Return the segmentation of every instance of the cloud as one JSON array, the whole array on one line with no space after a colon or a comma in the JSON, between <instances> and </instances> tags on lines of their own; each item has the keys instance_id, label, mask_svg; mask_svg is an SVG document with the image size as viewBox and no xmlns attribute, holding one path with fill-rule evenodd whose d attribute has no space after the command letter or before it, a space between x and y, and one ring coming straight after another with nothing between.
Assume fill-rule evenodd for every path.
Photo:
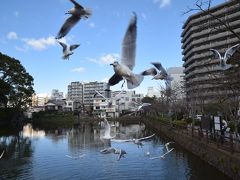
<instances>
[{"instance_id":1,"label":"cloud","mask_svg":"<svg viewBox=\"0 0 240 180\"><path fill-rule=\"evenodd\" d=\"M15 46L15 48L17 51L26 52L29 48L26 46L23 47Z\"/></svg>"},{"instance_id":2,"label":"cloud","mask_svg":"<svg viewBox=\"0 0 240 180\"><path fill-rule=\"evenodd\" d=\"M92 28L95 28L95 23L91 22L90 24L89 22L89 26Z\"/></svg>"},{"instance_id":3,"label":"cloud","mask_svg":"<svg viewBox=\"0 0 240 180\"><path fill-rule=\"evenodd\" d=\"M15 40L18 39L17 33L12 31L7 34L7 39L11 40Z\"/></svg>"},{"instance_id":4,"label":"cloud","mask_svg":"<svg viewBox=\"0 0 240 180\"><path fill-rule=\"evenodd\" d=\"M160 8L163 8L170 5L171 4L171 0L155 0L153 1L156 5L156 3L160 3Z\"/></svg>"},{"instance_id":5,"label":"cloud","mask_svg":"<svg viewBox=\"0 0 240 180\"><path fill-rule=\"evenodd\" d=\"M101 57L100 58L100 63L103 64L108 64L112 63L118 59L119 57L119 55L117 54L107 54Z\"/></svg>"},{"instance_id":6,"label":"cloud","mask_svg":"<svg viewBox=\"0 0 240 180\"><path fill-rule=\"evenodd\" d=\"M85 72L85 68L81 67L76 68L72 69L72 72L76 72L80 73Z\"/></svg>"},{"instance_id":7,"label":"cloud","mask_svg":"<svg viewBox=\"0 0 240 180\"><path fill-rule=\"evenodd\" d=\"M104 65L112 63L118 59L119 59L119 55L115 53L108 53L110 54L106 54L102 56L101 57L96 59L94 58L87 58L87 60L96 64L103 65Z\"/></svg>"},{"instance_id":8,"label":"cloud","mask_svg":"<svg viewBox=\"0 0 240 180\"><path fill-rule=\"evenodd\" d=\"M46 49L49 45L50 46L56 45L56 41L55 37L51 36L47 37L49 38L45 38L35 39L34 38L28 39L23 39L23 40L27 45L36 50L40 50L39 51Z\"/></svg>"}]
</instances>

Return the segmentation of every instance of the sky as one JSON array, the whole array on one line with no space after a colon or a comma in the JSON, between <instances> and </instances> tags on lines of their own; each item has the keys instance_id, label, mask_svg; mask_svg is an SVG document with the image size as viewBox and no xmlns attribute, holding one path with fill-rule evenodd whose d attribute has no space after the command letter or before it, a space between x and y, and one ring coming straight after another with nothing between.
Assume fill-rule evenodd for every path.
<instances>
[{"instance_id":1,"label":"sky","mask_svg":"<svg viewBox=\"0 0 240 180\"><path fill-rule=\"evenodd\" d=\"M81 19L62 40L69 44L80 44L68 61L62 59L62 47L56 42L55 38L63 23L70 16L64 14L74 6L69 0L1 0L0 13L0 52L14 58L19 60L29 74L33 76L34 80L34 89L36 93L44 93L51 94L52 89L57 89L65 94L67 93L67 87L71 82L78 81L82 82L103 81L107 82L110 77L114 74L113 68L109 65L112 61L120 59L121 49L121 43L133 11L136 12L138 18L137 25L137 38L136 63L133 72L139 73L151 67L151 62L161 62L164 68L176 67L183 66L182 56L181 41L182 25L191 14L182 15L190 7L194 7L195 0L77 0L83 7L92 9L92 15L87 20ZM165 85L162 81L151 80L151 77L146 76L140 86L134 89L138 93L147 94L147 88L151 86L158 90L160 85ZM227 0L212 0L212 6L224 2ZM122 82L110 88L113 90L120 90ZM126 83L123 89L127 90Z\"/></svg>"}]
</instances>

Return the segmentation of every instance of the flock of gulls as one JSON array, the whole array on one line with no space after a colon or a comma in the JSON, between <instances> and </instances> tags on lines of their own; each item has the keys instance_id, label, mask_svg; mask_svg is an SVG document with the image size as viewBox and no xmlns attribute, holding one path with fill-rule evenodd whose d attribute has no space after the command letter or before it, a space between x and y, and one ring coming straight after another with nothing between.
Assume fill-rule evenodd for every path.
<instances>
[{"instance_id":1,"label":"flock of gulls","mask_svg":"<svg viewBox=\"0 0 240 180\"><path fill-rule=\"evenodd\" d=\"M169 89L172 79L165 70L162 66L160 62L151 63L156 67L139 73L133 73L133 69L135 65L136 50L137 28L137 16L135 12L133 12L133 17L131 18L122 42L122 49L120 61L121 62L115 61L109 65L113 66L114 73L107 83L111 86L117 85L120 81L124 80L122 87L126 81L128 87L126 88L131 89L135 88L139 86L143 80L145 75L152 75L154 79L159 80L165 80L165 83ZM67 12L70 16L65 21L59 31L56 37L57 40L62 47L63 51L63 59L69 60L70 56L75 52L72 52L80 46L79 44L68 45L61 41L61 38L65 37L70 31L81 19L85 19L89 18L92 14L92 10L88 8L85 8L78 3L74 0L69 0L73 3L74 7Z\"/></svg>"},{"instance_id":2,"label":"flock of gulls","mask_svg":"<svg viewBox=\"0 0 240 180\"><path fill-rule=\"evenodd\" d=\"M154 62L150 63L154 66L142 72L137 74L132 71L135 65L136 50L137 28L137 14L133 11L133 17L131 18L122 42L122 50L121 55L120 62L116 61L110 64L113 66L114 73L107 83L111 86L113 86L124 80L122 88L126 80L128 89L132 89L138 87L144 79L144 76L152 75L154 80L165 80L166 90L171 88L171 82L173 79L167 72L160 62ZM78 3L74 0L70 0L73 4L75 6L65 13L71 15L65 21L59 31L56 37L58 43L62 46L63 52L63 60L69 60L69 57L74 53L73 50L77 49L81 44L77 44L69 45L62 42L61 39L67 35L70 31L81 19L85 19L89 18L92 14L92 10L89 8L85 8ZM217 49L209 49L213 54L215 58L219 60L219 64L220 70L226 70L234 66L230 64L227 64L227 60L234 55L235 52L239 50L240 44L236 44L226 50L226 51L223 57ZM104 119L105 125L105 134L102 139L107 139L116 142L132 142L140 147L144 146L142 142L151 138L156 134L138 139L132 139L124 140L114 139L115 137L110 136L110 129L111 127L106 119ZM99 151L104 154L114 153L119 155L118 160L120 160L126 154L125 150L109 147ZM169 142L165 144L166 153L160 156L156 157L152 157L149 159L154 159L163 158L172 151L174 148L169 149L170 144L175 142ZM99 95L108 101L108 105L111 106L112 100L107 98L97 91L94 96ZM143 108L143 107L152 105L148 103L138 104L137 112ZM86 155L82 154L78 156L73 156L67 155L65 156L73 159L77 159L82 158ZM0 159L4 156L4 151L0 154ZM147 152L147 155L150 155L150 152Z\"/></svg>"},{"instance_id":3,"label":"flock of gulls","mask_svg":"<svg viewBox=\"0 0 240 180\"><path fill-rule=\"evenodd\" d=\"M144 71L140 73L134 73L133 69L135 65L136 50L137 28L137 14L133 11L133 17L131 18L125 34L122 41L122 47L120 61L121 62L115 61L109 65L113 66L114 73L107 83L111 86L117 85L120 81L124 80L122 88L126 80L128 89L133 89L139 86L143 80L145 76L152 75L154 80L165 80L166 90L171 90L171 82L173 79L167 72L161 64L160 62L152 62L153 67ZM68 59L72 55L74 50L80 46L80 44L68 45L60 41L60 39L66 36L70 31L81 19L85 19L89 18L92 14L92 10L89 8L85 8L78 3L74 0L69 0L73 3L74 7L69 10L66 14L70 14L70 17L66 19L59 31L56 38L63 49L63 59ZM218 50L214 49L210 49L211 52L213 52L215 58L219 60L219 64L220 70L226 70L232 67L232 65L225 62L239 49L239 44L236 44L228 49L223 57Z\"/></svg>"},{"instance_id":4,"label":"flock of gulls","mask_svg":"<svg viewBox=\"0 0 240 180\"><path fill-rule=\"evenodd\" d=\"M143 142L149 140L150 140L156 135L154 134L148 136L136 139L135 138L131 139L116 139L116 135L112 136L110 135L111 131L111 126L106 118L105 117L103 122L104 124L104 134L99 138L105 142L104 144L107 144L107 148L106 146L105 148L100 150L100 153L103 154L114 154L118 155L117 161L118 161L128 153L123 149L119 148L111 147L111 142L118 143L129 143L129 142L137 145L138 149L140 146L141 148L144 146ZM167 154L168 154L175 149L173 148L169 148L170 144L175 143L173 142L169 142L164 145L164 152L162 155L154 157L150 157L151 155L152 154L148 151L144 154L147 155L151 160L156 159L164 159ZM74 160L77 160L82 158L85 157L85 154L79 154L81 155L73 156L67 155L65 156Z\"/></svg>"}]
</instances>

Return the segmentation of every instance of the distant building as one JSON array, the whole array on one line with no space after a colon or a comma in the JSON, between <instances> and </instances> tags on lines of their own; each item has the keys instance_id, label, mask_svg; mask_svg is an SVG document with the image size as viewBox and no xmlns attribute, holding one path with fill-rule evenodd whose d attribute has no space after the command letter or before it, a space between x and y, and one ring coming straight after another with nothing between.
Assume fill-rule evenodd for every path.
<instances>
[{"instance_id":1,"label":"distant building","mask_svg":"<svg viewBox=\"0 0 240 180\"><path fill-rule=\"evenodd\" d=\"M68 100L77 101L79 101L82 105L83 103L83 83L79 82L72 82L70 83L72 84L68 85L68 89L67 96Z\"/></svg>"},{"instance_id":2,"label":"distant building","mask_svg":"<svg viewBox=\"0 0 240 180\"><path fill-rule=\"evenodd\" d=\"M154 97L155 96L157 98L159 98L161 95L160 91L154 89L154 87L148 87L146 96L150 97Z\"/></svg>"},{"instance_id":3,"label":"distant building","mask_svg":"<svg viewBox=\"0 0 240 180\"><path fill-rule=\"evenodd\" d=\"M110 96L107 100L101 97L97 97L93 99L93 114L97 115L101 117L117 117L121 115L132 111L136 109L136 104L133 102L140 103L141 103L141 101L144 96L143 94L136 94L135 91L112 91ZM110 107L109 105L110 102Z\"/></svg>"},{"instance_id":4,"label":"distant building","mask_svg":"<svg viewBox=\"0 0 240 180\"><path fill-rule=\"evenodd\" d=\"M68 101L72 101L73 109L78 108L76 109L82 108L92 107L93 105L93 97L96 92L97 91L102 94L102 95L107 96L107 91L105 91L105 89L109 89L109 85L107 83L103 82L99 82L95 81L96 82L87 82L89 83L81 82L71 82L71 83L68 87L67 99ZM99 96L98 94L97 97Z\"/></svg>"},{"instance_id":5,"label":"distant building","mask_svg":"<svg viewBox=\"0 0 240 180\"><path fill-rule=\"evenodd\" d=\"M184 75L183 71L185 69L182 67L171 67L167 69L168 74L173 78L172 83L170 84L174 85L175 84L179 84L183 82L184 80Z\"/></svg>"},{"instance_id":6,"label":"distant building","mask_svg":"<svg viewBox=\"0 0 240 180\"><path fill-rule=\"evenodd\" d=\"M60 90L54 89L53 88L51 95L51 97L49 98L57 100L58 99L63 99L64 98L63 93L63 92L58 91Z\"/></svg>"},{"instance_id":7,"label":"distant building","mask_svg":"<svg viewBox=\"0 0 240 180\"><path fill-rule=\"evenodd\" d=\"M32 106L45 106L45 105L48 101L49 98L47 94L42 93L40 94L34 94L32 97Z\"/></svg>"}]
</instances>

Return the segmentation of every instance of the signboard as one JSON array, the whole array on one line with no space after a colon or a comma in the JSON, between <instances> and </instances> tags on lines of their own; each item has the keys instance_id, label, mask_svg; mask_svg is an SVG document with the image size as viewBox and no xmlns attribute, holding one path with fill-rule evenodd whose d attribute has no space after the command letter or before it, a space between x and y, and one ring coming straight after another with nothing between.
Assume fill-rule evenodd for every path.
<instances>
[{"instance_id":1,"label":"signboard","mask_svg":"<svg viewBox=\"0 0 240 180\"><path fill-rule=\"evenodd\" d=\"M214 116L214 126L215 130L219 130L220 131L221 130L220 125L220 117L218 116Z\"/></svg>"}]
</instances>

